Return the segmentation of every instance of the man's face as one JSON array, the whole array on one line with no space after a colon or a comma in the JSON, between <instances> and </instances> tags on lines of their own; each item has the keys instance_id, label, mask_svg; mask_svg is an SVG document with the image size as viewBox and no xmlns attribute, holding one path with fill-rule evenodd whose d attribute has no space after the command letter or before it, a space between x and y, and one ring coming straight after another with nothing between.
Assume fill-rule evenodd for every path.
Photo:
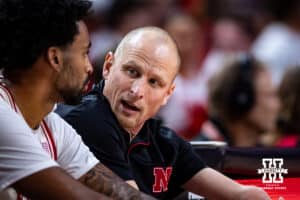
<instances>
[{"instance_id":1,"label":"man's face","mask_svg":"<svg viewBox=\"0 0 300 200\"><path fill-rule=\"evenodd\" d=\"M79 30L79 34L75 36L74 42L69 46L67 48L63 53L63 66L58 77L56 84L59 94L65 103L70 104L77 104L80 100L83 93L87 86L88 78L89 74L91 74L93 69L92 68L90 61L88 57L88 53L90 46L90 42L88 32L86 26L82 21L78 23Z\"/></svg>"},{"instance_id":2,"label":"man's face","mask_svg":"<svg viewBox=\"0 0 300 200\"><path fill-rule=\"evenodd\" d=\"M177 72L177 55L175 50L168 45L155 42L138 42L139 45L129 45L119 54L115 57L111 52L107 55L103 71L103 76L105 80L104 94L110 103L112 110L122 127L128 131L133 132L141 128L145 121L155 115L161 106L167 102L168 97L172 94L174 87L173 80Z\"/></svg>"},{"instance_id":3,"label":"man's face","mask_svg":"<svg viewBox=\"0 0 300 200\"><path fill-rule=\"evenodd\" d=\"M252 122L254 124L262 131L269 131L273 129L276 123L276 121L279 109L280 104L278 94L277 96L276 90L273 84L272 83L271 74L266 71L262 71L257 74L255 85L256 99L256 101L254 106L252 109L249 114L249 118Z\"/></svg>"}]
</instances>

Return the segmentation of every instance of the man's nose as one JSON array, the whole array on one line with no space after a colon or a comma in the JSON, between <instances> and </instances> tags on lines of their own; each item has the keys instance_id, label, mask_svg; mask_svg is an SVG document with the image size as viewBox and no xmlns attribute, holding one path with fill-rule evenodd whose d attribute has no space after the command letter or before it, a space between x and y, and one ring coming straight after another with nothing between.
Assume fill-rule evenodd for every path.
<instances>
[{"instance_id":1,"label":"man's nose","mask_svg":"<svg viewBox=\"0 0 300 200\"><path fill-rule=\"evenodd\" d=\"M92 74L94 69L93 68L92 64L91 63L89 59L87 62L87 65L86 70L89 75L91 75Z\"/></svg>"},{"instance_id":2,"label":"man's nose","mask_svg":"<svg viewBox=\"0 0 300 200\"><path fill-rule=\"evenodd\" d=\"M140 99L144 97L145 91L145 87L146 85L144 80L142 79L137 79L132 83L130 91L131 95L133 95L135 98Z\"/></svg>"}]
</instances>

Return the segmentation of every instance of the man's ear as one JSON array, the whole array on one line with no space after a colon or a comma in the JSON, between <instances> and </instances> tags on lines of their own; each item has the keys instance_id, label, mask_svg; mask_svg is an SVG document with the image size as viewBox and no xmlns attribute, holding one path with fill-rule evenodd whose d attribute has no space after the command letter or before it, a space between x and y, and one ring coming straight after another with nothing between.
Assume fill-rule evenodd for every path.
<instances>
[{"instance_id":1,"label":"man's ear","mask_svg":"<svg viewBox=\"0 0 300 200\"><path fill-rule=\"evenodd\" d=\"M172 86L168 89L167 94L164 98L162 106L163 105L165 105L166 104L173 93L175 89L176 86L175 83L172 83Z\"/></svg>"},{"instance_id":2,"label":"man's ear","mask_svg":"<svg viewBox=\"0 0 300 200\"><path fill-rule=\"evenodd\" d=\"M107 79L110 72L111 68L113 64L114 56L114 55L111 51L107 53L105 57L104 65L103 66L102 75L105 80Z\"/></svg>"},{"instance_id":3,"label":"man's ear","mask_svg":"<svg viewBox=\"0 0 300 200\"><path fill-rule=\"evenodd\" d=\"M46 53L46 58L55 71L60 71L63 65L63 53L61 49L57 47L52 47L48 48L48 49Z\"/></svg>"}]
</instances>

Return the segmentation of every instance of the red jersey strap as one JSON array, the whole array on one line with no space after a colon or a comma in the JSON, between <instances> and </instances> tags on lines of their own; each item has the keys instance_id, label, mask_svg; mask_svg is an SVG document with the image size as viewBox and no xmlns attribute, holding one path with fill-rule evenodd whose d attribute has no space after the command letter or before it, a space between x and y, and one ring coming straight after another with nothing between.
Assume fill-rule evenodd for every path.
<instances>
[{"instance_id":1,"label":"red jersey strap","mask_svg":"<svg viewBox=\"0 0 300 200\"><path fill-rule=\"evenodd\" d=\"M17 200L30 200L22 195L22 194L18 193L17 196Z\"/></svg>"},{"instance_id":2,"label":"red jersey strap","mask_svg":"<svg viewBox=\"0 0 300 200\"><path fill-rule=\"evenodd\" d=\"M23 196L19 193L17 195L17 200L23 200Z\"/></svg>"},{"instance_id":3,"label":"red jersey strap","mask_svg":"<svg viewBox=\"0 0 300 200\"><path fill-rule=\"evenodd\" d=\"M46 122L43 120L41 124L42 129L44 134L46 138L50 148L51 156L56 162L57 158L57 152L56 147L53 136Z\"/></svg>"}]
</instances>

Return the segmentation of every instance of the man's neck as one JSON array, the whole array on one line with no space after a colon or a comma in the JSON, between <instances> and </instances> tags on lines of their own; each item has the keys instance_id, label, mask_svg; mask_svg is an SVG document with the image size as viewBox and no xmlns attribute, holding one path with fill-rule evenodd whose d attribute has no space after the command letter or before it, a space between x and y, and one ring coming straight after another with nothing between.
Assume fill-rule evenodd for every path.
<instances>
[{"instance_id":1,"label":"man's neck","mask_svg":"<svg viewBox=\"0 0 300 200\"><path fill-rule=\"evenodd\" d=\"M51 112L54 106L54 102L50 98L49 91L49 87L47 87L42 83L35 83L31 81L25 82L18 84L9 84L8 86L12 94L14 99L24 118L27 123L32 129L36 129L45 116L50 112Z\"/></svg>"},{"instance_id":2,"label":"man's neck","mask_svg":"<svg viewBox=\"0 0 300 200\"><path fill-rule=\"evenodd\" d=\"M135 138L141 129L142 129L143 125L141 125L135 128L124 128L128 133L130 138L130 142Z\"/></svg>"}]
</instances>

